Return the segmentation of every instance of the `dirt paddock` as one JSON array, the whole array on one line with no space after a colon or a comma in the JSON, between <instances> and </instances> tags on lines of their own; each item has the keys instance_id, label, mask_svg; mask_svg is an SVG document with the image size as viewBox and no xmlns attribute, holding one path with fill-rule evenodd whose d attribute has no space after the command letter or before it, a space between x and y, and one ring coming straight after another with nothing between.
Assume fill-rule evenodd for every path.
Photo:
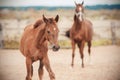
<instances>
[{"instance_id":1,"label":"dirt paddock","mask_svg":"<svg viewBox=\"0 0 120 80\"><path fill-rule=\"evenodd\" d=\"M56 76L56 80L120 80L120 46L102 46L100 47L92 47L91 64L89 64L89 58L87 50L87 48L86 46L84 51L85 55L85 68L81 68L81 61L78 49L76 49L75 62L75 64L73 68L72 69L70 65L71 63L71 49L62 49L57 52L52 52L54 51L49 50L49 57L51 66ZM26 72L25 62L25 58L23 56L19 51L20 50L0 50L0 80L25 80ZM39 62L35 62L33 65L34 67L33 80L39 80L38 75L38 70ZM45 68L44 69L44 73L43 80L49 80L49 76Z\"/></svg>"}]
</instances>

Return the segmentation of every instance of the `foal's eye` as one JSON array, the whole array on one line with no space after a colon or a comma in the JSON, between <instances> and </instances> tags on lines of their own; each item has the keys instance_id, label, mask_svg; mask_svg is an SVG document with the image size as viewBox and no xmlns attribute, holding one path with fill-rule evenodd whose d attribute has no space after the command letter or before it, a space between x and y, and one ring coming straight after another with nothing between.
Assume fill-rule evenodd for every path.
<instances>
[{"instance_id":1,"label":"foal's eye","mask_svg":"<svg viewBox=\"0 0 120 80\"><path fill-rule=\"evenodd\" d=\"M50 31L47 31L48 34L50 34Z\"/></svg>"}]
</instances>

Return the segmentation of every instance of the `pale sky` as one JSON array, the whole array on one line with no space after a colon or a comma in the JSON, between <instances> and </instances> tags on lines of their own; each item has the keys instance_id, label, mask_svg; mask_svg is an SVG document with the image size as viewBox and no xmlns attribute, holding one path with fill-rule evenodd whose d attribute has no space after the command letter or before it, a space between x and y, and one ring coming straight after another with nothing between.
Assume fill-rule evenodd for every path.
<instances>
[{"instance_id":1,"label":"pale sky","mask_svg":"<svg viewBox=\"0 0 120 80\"><path fill-rule=\"evenodd\" d=\"M74 6L74 1L78 2L76 3L81 3L83 0L0 0L0 6ZM84 6L85 5L89 5L104 4L120 4L120 0L84 0Z\"/></svg>"}]
</instances>

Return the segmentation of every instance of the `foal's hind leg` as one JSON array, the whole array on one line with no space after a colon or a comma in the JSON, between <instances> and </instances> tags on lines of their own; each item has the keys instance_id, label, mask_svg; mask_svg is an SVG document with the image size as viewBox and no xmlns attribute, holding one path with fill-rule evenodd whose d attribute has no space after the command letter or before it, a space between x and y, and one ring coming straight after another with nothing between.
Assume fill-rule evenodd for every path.
<instances>
[{"instance_id":1,"label":"foal's hind leg","mask_svg":"<svg viewBox=\"0 0 120 80\"><path fill-rule=\"evenodd\" d=\"M42 80L43 74L44 72L43 67L44 65L42 60L40 60L39 69L38 68L39 79Z\"/></svg>"},{"instance_id":2,"label":"foal's hind leg","mask_svg":"<svg viewBox=\"0 0 120 80\"><path fill-rule=\"evenodd\" d=\"M27 73L26 80L32 80L33 71L32 60L30 58L26 58L26 63Z\"/></svg>"},{"instance_id":3,"label":"foal's hind leg","mask_svg":"<svg viewBox=\"0 0 120 80\"><path fill-rule=\"evenodd\" d=\"M91 41L88 41L88 47L89 59L89 63L91 63Z\"/></svg>"},{"instance_id":4,"label":"foal's hind leg","mask_svg":"<svg viewBox=\"0 0 120 80\"><path fill-rule=\"evenodd\" d=\"M74 66L74 62L75 52L75 43L76 42L72 41L72 59L71 66L73 67Z\"/></svg>"}]
</instances>

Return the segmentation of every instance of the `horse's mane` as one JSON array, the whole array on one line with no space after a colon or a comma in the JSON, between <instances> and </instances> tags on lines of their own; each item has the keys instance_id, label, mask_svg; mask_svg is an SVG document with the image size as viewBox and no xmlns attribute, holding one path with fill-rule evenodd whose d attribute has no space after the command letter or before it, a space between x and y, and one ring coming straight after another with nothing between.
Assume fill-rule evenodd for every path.
<instances>
[{"instance_id":1,"label":"horse's mane","mask_svg":"<svg viewBox=\"0 0 120 80\"><path fill-rule=\"evenodd\" d=\"M35 27L33 28L36 28L42 24L43 22L44 21L40 19L36 21L33 26Z\"/></svg>"},{"instance_id":2,"label":"horse's mane","mask_svg":"<svg viewBox=\"0 0 120 80\"><path fill-rule=\"evenodd\" d=\"M44 36L45 32L45 28L44 28L40 30L37 36L36 41L36 47L39 48L40 48L40 47L44 41L45 39L45 34Z\"/></svg>"}]
</instances>

